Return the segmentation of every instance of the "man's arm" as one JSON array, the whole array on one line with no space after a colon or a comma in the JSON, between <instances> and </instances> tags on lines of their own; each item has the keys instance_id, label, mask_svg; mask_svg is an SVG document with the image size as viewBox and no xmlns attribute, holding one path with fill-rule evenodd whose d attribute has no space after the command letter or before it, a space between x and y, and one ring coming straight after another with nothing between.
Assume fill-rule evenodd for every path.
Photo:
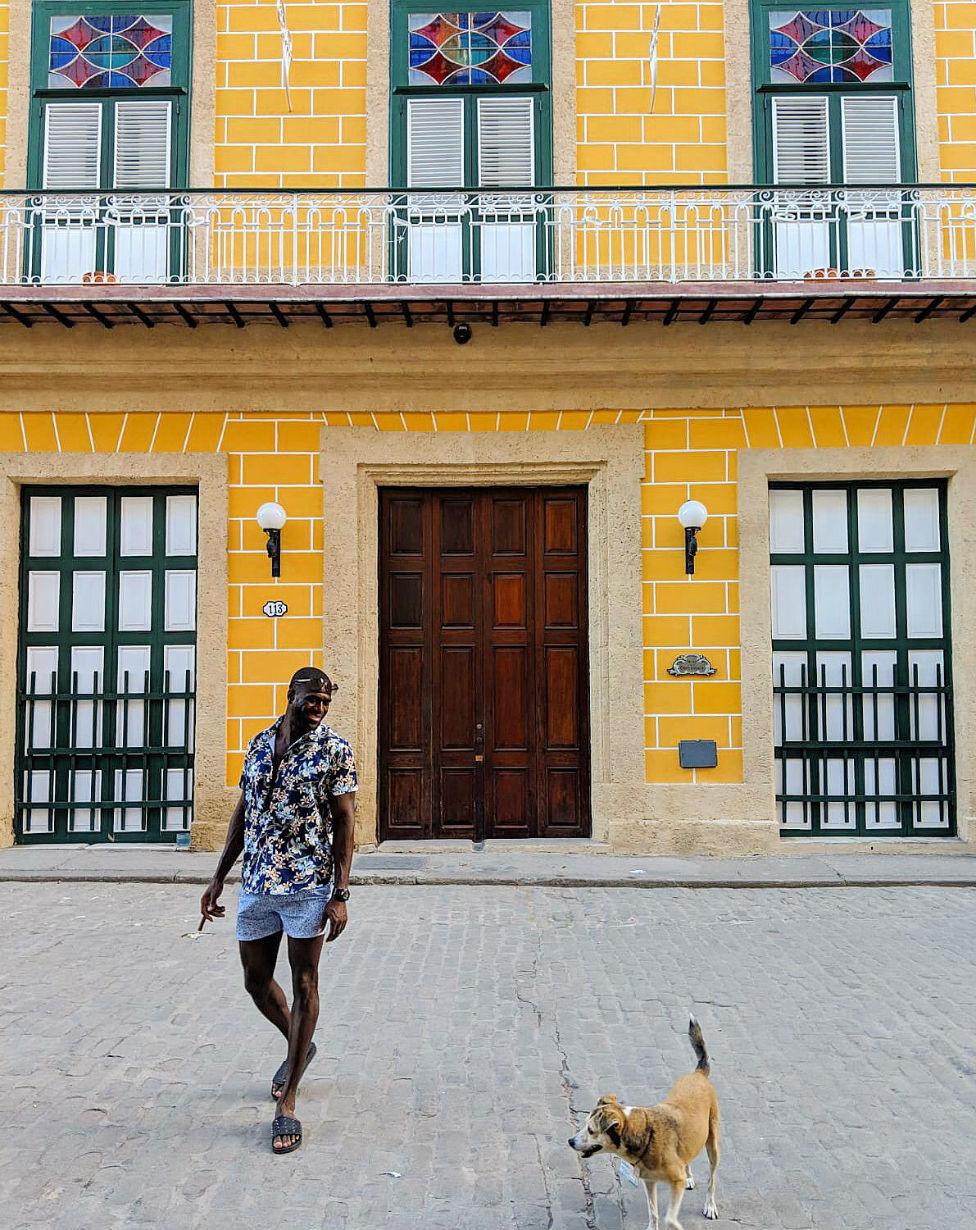
<instances>
[{"instance_id":1,"label":"man's arm","mask_svg":"<svg viewBox=\"0 0 976 1230\"><path fill-rule=\"evenodd\" d=\"M244 796L242 791L230 821L225 846L218 862L217 868L201 899L201 914L205 922L224 916L225 908L218 903L226 877L243 850L244 842Z\"/></svg>"},{"instance_id":2,"label":"man's arm","mask_svg":"<svg viewBox=\"0 0 976 1230\"><path fill-rule=\"evenodd\" d=\"M355 821L355 791L330 797L332 824L332 844L334 864L335 887L342 889L348 888L353 853ZM335 940L344 930L348 920L346 903L332 899L326 909L326 918L330 926L327 942Z\"/></svg>"}]
</instances>

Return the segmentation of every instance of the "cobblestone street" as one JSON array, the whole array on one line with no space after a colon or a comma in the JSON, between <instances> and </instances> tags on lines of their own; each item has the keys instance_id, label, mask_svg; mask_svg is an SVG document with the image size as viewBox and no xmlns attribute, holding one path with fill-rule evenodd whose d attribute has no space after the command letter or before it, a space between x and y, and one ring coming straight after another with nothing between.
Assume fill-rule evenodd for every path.
<instances>
[{"instance_id":1,"label":"cobblestone street","mask_svg":"<svg viewBox=\"0 0 976 1230\"><path fill-rule=\"evenodd\" d=\"M347 934L323 955L318 1053L298 1100L306 1144L287 1159L271 1156L269 1078L283 1056L282 1044L242 992L231 916L196 938L198 889L190 886L4 884L8 936L0 980L0 1065L5 1110L0 1148L0 1225L81 1230L109 1227L310 1230L643 1230L648 1217L642 1192L620 1183L605 1156L581 1162L565 1142L600 1093L612 1091L631 1104L654 1102L693 1059L685 1034L689 1010L701 1019L723 1108L723 1154L718 1183L719 1223L701 1218L705 1157L693 1167L701 1185L682 1206L684 1230L710 1225L771 1230L929 1230L976 1225L976 912L968 889L692 890L381 887L355 889Z\"/></svg>"}]
</instances>

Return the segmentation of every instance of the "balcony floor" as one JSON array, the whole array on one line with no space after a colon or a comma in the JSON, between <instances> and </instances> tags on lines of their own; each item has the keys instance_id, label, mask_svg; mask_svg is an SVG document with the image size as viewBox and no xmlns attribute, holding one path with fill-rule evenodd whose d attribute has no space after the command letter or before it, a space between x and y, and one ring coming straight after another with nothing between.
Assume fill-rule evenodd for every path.
<instances>
[{"instance_id":1,"label":"balcony floor","mask_svg":"<svg viewBox=\"0 0 976 1230\"><path fill-rule=\"evenodd\" d=\"M0 289L0 323L29 328L42 323L71 329L82 322L110 329L127 323L149 328L167 324L196 329L200 324L222 324L244 329L251 324L272 324L285 328L298 321L316 321L326 328L349 323L371 328L393 324L410 327L416 323L526 323L541 326L559 322L631 324L642 321L668 326L675 323L750 323L772 320L793 324L814 321L836 324L847 318L881 322L898 318L919 323L940 317L964 323L976 315L976 284L972 280L887 282L863 280L807 282L577 283L419 285L415 284L337 285L158 285L10 286Z\"/></svg>"}]
</instances>

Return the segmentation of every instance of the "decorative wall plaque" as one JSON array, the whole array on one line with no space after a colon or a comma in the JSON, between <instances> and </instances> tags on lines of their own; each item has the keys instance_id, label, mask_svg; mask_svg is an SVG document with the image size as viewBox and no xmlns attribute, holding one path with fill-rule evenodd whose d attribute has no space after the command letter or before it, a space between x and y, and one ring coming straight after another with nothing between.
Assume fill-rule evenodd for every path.
<instances>
[{"instance_id":1,"label":"decorative wall plaque","mask_svg":"<svg viewBox=\"0 0 976 1230\"><path fill-rule=\"evenodd\" d=\"M716 669L704 655L699 653L687 653L678 656L668 669L668 673L673 676L710 676L716 674Z\"/></svg>"},{"instance_id":2,"label":"decorative wall plaque","mask_svg":"<svg viewBox=\"0 0 976 1230\"><path fill-rule=\"evenodd\" d=\"M288 612L288 607L285 602L278 600L268 600L262 608L263 613L270 618L278 618L283 616Z\"/></svg>"}]
</instances>

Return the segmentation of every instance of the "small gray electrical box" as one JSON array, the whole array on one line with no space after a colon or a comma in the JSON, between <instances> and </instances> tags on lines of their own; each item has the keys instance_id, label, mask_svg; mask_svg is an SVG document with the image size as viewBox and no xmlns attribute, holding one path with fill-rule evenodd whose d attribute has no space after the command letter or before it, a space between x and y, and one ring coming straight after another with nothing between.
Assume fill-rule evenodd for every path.
<instances>
[{"instance_id":1,"label":"small gray electrical box","mask_svg":"<svg viewBox=\"0 0 976 1230\"><path fill-rule=\"evenodd\" d=\"M717 745L715 740L680 740L678 746L680 767L687 769L698 768L712 768L717 766Z\"/></svg>"}]
</instances>

